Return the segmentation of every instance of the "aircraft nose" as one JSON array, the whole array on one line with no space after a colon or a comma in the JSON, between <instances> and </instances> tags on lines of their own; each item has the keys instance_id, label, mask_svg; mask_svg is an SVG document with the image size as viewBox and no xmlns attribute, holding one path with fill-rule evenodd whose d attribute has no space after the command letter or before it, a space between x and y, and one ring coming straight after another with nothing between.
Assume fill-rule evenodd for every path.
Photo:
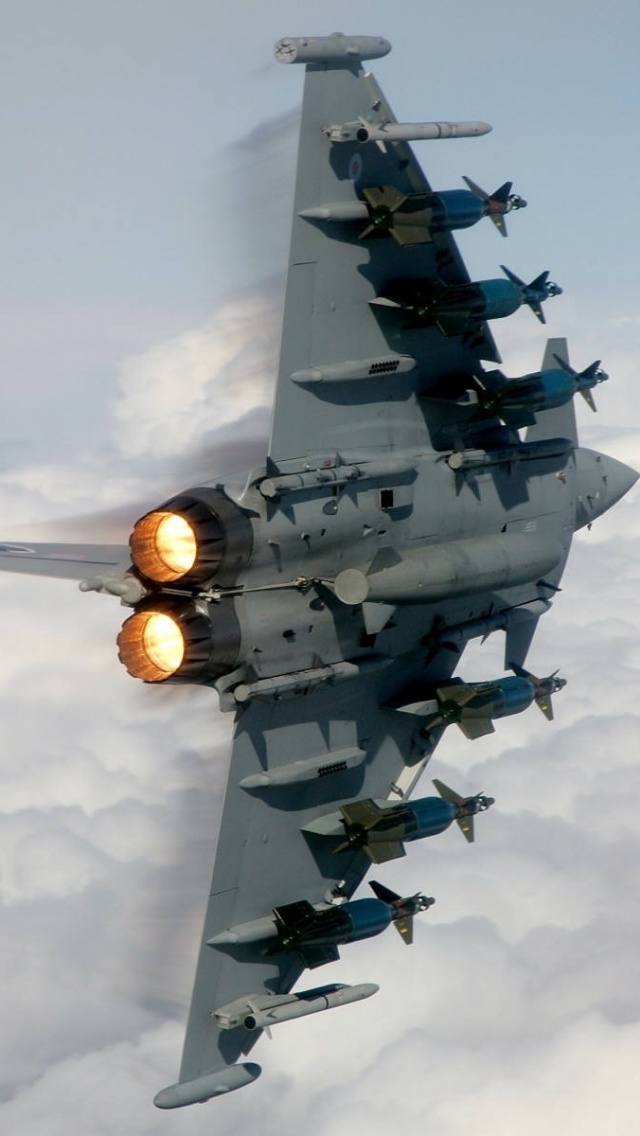
<instances>
[{"instance_id":1,"label":"aircraft nose","mask_svg":"<svg viewBox=\"0 0 640 1136\"><path fill-rule=\"evenodd\" d=\"M638 479L639 473L625 464L607 455L581 448L577 453L577 481L576 530L590 523L609 509L629 491Z\"/></svg>"}]
</instances>

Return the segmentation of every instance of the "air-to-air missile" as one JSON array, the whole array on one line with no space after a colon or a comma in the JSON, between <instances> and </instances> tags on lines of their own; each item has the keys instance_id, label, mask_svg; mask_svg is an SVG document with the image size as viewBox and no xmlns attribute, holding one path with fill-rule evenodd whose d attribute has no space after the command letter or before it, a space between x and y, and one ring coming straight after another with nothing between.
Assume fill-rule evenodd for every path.
<instances>
[{"instance_id":1,"label":"air-to-air missile","mask_svg":"<svg viewBox=\"0 0 640 1136\"><path fill-rule=\"evenodd\" d=\"M274 908L272 915L230 928L207 941L210 947L226 948L275 938L275 943L267 947L266 953L272 955L287 951L296 954L304 966L311 969L339 958L338 945L357 941L376 936L393 923L406 944L413 941L413 915L429 908L436 900L419 893L410 897L402 897L376 881L370 881L375 898L366 898L328 906L315 907L306 899Z\"/></svg>"},{"instance_id":2,"label":"air-to-air missile","mask_svg":"<svg viewBox=\"0 0 640 1136\"><path fill-rule=\"evenodd\" d=\"M379 864L405 855L404 843L443 833L455 820L469 843L474 841L474 815L487 810L495 801L481 793L465 798L438 780L433 780L439 796L395 803L384 800L365 799L342 805L339 811L324 815L304 825L303 831L319 836L342 837L342 841L334 848L337 853L362 849L372 862Z\"/></svg>"},{"instance_id":3,"label":"air-to-air missile","mask_svg":"<svg viewBox=\"0 0 640 1136\"><path fill-rule=\"evenodd\" d=\"M492 220L503 236L508 235L504 218L509 211L525 207L527 203L520 195L511 193L512 183L507 181L492 194L488 194L469 179L464 178L470 189L423 193L406 194L389 185L361 189L363 200L317 206L303 210L299 215L308 220L326 222L344 222L367 221L366 227L359 234L360 239L392 236L399 245L411 245L432 242L434 234L468 228L486 216Z\"/></svg>"},{"instance_id":4,"label":"air-to-air missile","mask_svg":"<svg viewBox=\"0 0 640 1136\"><path fill-rule=\"evenodd\" d=\"M481 414L497 415L508 426L516 429L535 423L535 413L563 405L571 400L579 392L594 412L596 407L591 391L593 387L607 380L609 376L600 366L598 359L581 372L577 372L556 355L558 368L532 373L516 379L509 379L499 371L487 372L477 377L479 392L479 410Z\"/></svg>"},{"instance_id":5,"label":"air-to-air missile","mask_svg":"<svg viewBox=\"0 0 640 1136\"><path fill-rule=\"evenodd\" d=\"M490 133L493 126L483 121L455 121L404 123L393 122L373 123L361 118L354 121L330 125L323 128L324 132L332 143L356 143L364 144L372 142L383 148L390 143L475 137Z\"/></svg>"},{"instance_id":6,"label":"air-to-air missile","mask_svg":"<svg viewBox=\"0 0 640 1136\"><path fill-rule=\"evenodd\" d=\"M338 983L296 993L278 994L259 993L245 995L214 1011L212 1015L221 1029L232 1029L241 1026L250 1031L261 1029L269 1031L271 1026L356 1002L372 996L380 989L375 983L364 983L353 986Z\"/></svg>"},{"instance_id":7,"label":"air-to-air missile","mask_svg":"<svg viewBox=\"0 0 640 1136\"><path fill-rule=\"evenodd\" d=\"M404 311L408 315L407 328L436 326L446 336L464 334L481 321L507 317L515 312L523 305L529 306L541 323L546 322L541 305L546 299L562 294L562 287L549 280L548 269L541 273L528 285L507 268L501 265L507 279L498 278L458 285L446 285L436 280L409 280L399 281L390 286L386 293L371 300L372 305Z\"/></svg>"},{"instance_id":8,"label":"air-to-air missile","mask_svg":"<svg viewBox=\"0 0 640 1136\"><path fill-rule=\"evenodd\" d=\"M493 720L522 712L534 702L549 721L553 719L552 695L565 687L567 681L557 676L557 671L545 678L538 678L518 665L510 664L515 675L482 683L466 683L461 680L454 680L435 688L435 698L396 701L390 708L424 719L423 728L425 732L454 723L458 725L467 738L474 739L494 732Z\"/></svg>"}]
</instances>

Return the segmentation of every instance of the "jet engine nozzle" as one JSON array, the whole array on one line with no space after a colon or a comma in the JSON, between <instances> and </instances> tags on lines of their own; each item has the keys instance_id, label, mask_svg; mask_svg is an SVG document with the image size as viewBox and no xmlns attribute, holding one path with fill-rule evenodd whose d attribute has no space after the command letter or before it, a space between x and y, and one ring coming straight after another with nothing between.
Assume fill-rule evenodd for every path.
<instances>
[{"instance_id":1,"label":"jet engine nozzle","mask_svg":"<svg viewBox=\"0 0 640 1136\"><path fill-rule=\"evenodd\" d=\"M170 681L205 682L231 668L239 651L240 641L236 618L230 600L209 606L208 613L204 605L172 601L163 597L159 600L146 599L125 622L117 638L118 656L130 675L143 681L155 683Z\"/></svg>"},{"instance_id":2,"label":"jet engine nozzle","mask_svg":"<svg viewBox=\"0 0 640 1136\"><path fill-rule=\"evenodd\" d=\"M175 583L193 587L215 579L217 583L231 583L238 570L247 562L252 546L252 532L249 518L220 490L206 487L193 489L168 501L138 520L130 536L130 547L133 564L143 579L159 586Z\"/></svg>"}]
</instances>

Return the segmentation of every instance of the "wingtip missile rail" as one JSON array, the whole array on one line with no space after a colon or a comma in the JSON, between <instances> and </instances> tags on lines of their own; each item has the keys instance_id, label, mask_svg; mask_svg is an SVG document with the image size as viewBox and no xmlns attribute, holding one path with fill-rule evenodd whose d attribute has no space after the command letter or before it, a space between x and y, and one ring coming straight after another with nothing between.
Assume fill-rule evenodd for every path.
<instances>
[{"instance_id":1,"label":"wingtip missile rail","mask_svg":"<svg viewBox=\"0 0 640 1136\"><path fill-rule=\"evenodd\" d=\"M332 35L316 37L283 37L274 45L274 55L277 62L285 64L314 64L351 67L359 61L385 57L391 50L391 44L385 37L344 35L340 32Z\"/></svg>"},{"instance_id":2,"label":"wingtip missile rail","mask_svg":"<svg viewBox=\"0 0 640 1136\"><path fill-rule=\"evenodd\" d=\"M195 1079L176 1083L167 1087L155 1095L154 1102L155 1106L161 1109L173 1109L197 1103L202 1103L216 1096L223 1095L252 1083L261 1074L261 1066L253 1062L226 1065Z\"/></svg>"}]
</instances>

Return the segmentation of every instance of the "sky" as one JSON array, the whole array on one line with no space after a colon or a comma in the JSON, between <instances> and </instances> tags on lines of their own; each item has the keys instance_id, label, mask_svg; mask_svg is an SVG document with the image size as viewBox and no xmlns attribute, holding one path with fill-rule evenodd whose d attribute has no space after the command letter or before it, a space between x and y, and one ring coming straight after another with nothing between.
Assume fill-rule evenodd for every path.
<instances>
[{"instance_id":1,"label":"sky","mask_svg":"<svg viewBox=\"0 0 640 1136\"><path fill-rule=\"evenodd\" d=\"M146 687L131 680L117 661L115 639L125 614L114 599L80 593L71 582L0 578L0 941L0 1127L14 1136L158 1136L240 1132L333 1134L417 1127L434 1136L530 1136L571 1126L586 1136L636 1136L640 1095L639 835L637 826L640 526L637 489L577 540L553 611L543 620L529 659L538 674L560 667L567 680L552 726L533 708L472 744L450 729L429 771L464 792L486 791L497 799L470 849L455 831L416 846L384 875L389 887L437 895L438 904L420 920L410 956L393 933L346 949L327 981L379 982L381 992L363 1004L281 1027L254 1052L265 1072L256 1085L201 1107L161 1115L150 1103L156 1091L176 1078L223 793L231 725L209 690ZM265 449L277 353L303 71L274 63L271 46L281 35L356 32L387 36L394 51L372 67L399 119L484 119L495 128L486 138L415 147L434 186L454 189L466 173L490 191L509 178L530 206L511 220L508 243L484 223L458 240L473 279L492 277L502 261L527 280L547 267L566 292L547 306L549 335L567 335L577 368L601 358L612 379L596 392L599 414L577 407L582 441L640 468L637 356L640 336L637 230L640 13L632 1L513 4L504 0L349 4L262 2L11 0L0 9L0 321L0 513L3 539L107 539L122 542L143 510L235 459L245 466ZM546 334L526 310L492 326L509 375L523 374L540 364ZM502 672L502 636L465 654L462 676L484 680Z\"/></svg>"}]
</instances>

